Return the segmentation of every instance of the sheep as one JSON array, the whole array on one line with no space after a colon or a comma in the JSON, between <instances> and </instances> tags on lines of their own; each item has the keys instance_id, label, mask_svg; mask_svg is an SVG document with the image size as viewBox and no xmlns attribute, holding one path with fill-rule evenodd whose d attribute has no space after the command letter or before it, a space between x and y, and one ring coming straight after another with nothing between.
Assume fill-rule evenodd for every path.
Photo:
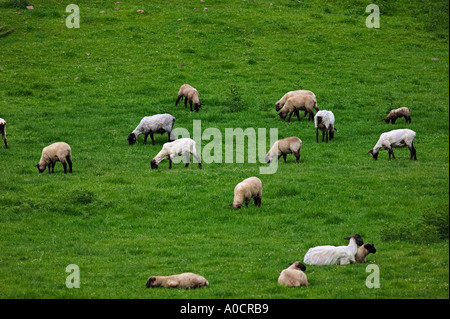
<instances>
[{"instance_id":1,"label":"sheep","mask_svg":"<svg viewBox=\"0 0 450 319\"><path fill-rule=\"evenodd\" d=\"M172 160L177 156L186 156L186 162L185 167L188 167L190 163L190 153L197 160L199 168L202 169L201 161L199 157L196 152L196 145L195 141L189 138L182 138L171 142L165 143L162 148L160 152L151 160L151 169L157 169L160 162L165 159L169 159L169 169L173 168L172 167Z\"/></svg>"},{"instance_id":2,"label":"sheep","mask_svg":"<svg viewBox=\"0 0 450 319\"><path fill-rule=\"evenodd\" d=\"M296 90L294 91L290 91L285 94L280 100L276 102L276 111L279 111L284 105L289 98L296 95L306 94L315 97L315 94L312 92L308 90ZM317 107L316 111L320 110Z\"/></svg>"},{"instance_id":3,"label":"sheep","mask_svg":"<svg viewBox=\"0 0 450 319\"><path fill-rule=\"evenodd\" d=\"M366 256L371 253L375 254L376 253L376 249L372 243L366 243L359 247L355 256L355 259L357 263L366 263Z\"/></svg>"},{"instance_id":4,"label":"sheep","mask_svg":"<svg viewBox=\"0 0 450 319\"><path fill-rule=\"evenodd\" d=\"M314 115L313 108L318 110L317 106L317 102L315 96L307 94L298 94L288 98L286 102L278 114L284 121L289 113L288 123L289 122L294 112L297 116L298 120L300 121L298 110L303 110L309 114L309 119L307 120L313 121Z\"/></svg>"},{"instance_id":5,"label":"sheep","mask_svg":"<svg viewBox=\"0 0 450 319\"><path fill-rule=\"evenodd\" d=\"M267 154L264 160L270 164L275 156L278 160L282 155L286 163L286 155L292 153L294 154L297 163L299 163L300 157L300 152L302 145L302 141L297 137L287 137L289 138L282 139L275 142Z\"/></svg>"},{"instance_id":6,"label":"sheep","mask_svg":"<svg viewBox=\"0 0 450 319\"><path fill-rule=\"evenodd\" d=\"M248 207L248 202L252 199L254 199L255 206L260 207L262 198L262 183L260 179L256 177L249 177L236 185L234 189L234 199L232 204L229 205L236 209L240 209L243 203Z\"/></svg>"},{"instance_id":7,"label":"sheep","mask_svg":"<svg viewBox=\"0 0 450 319\"><path fill-rule=\"evenodd\" d=\"M44 148L42 151L41 159L37 165L35 165L38 169L39 173L41 173L48 167L49 174L54 173L54 168L57 161L61 162L63 166L65 175L67 172L67 162L69 165L69 173L72 173L72 155L70 146L64 142L56 142Z\"/></svg>"},{"instance_id":8,"label":"sheep","mask_svg":"<svg viewBox=\"0 0 450 319\"><path fill-rule=\"evenodd\" d=\"M394 124L395 124L396 119L400 117L404 117L407 123L411 123L410 111L409 110L407 107L402 107L400 108L391 110L387 116L383 120L388 124L391 120L393 125Z\"/></svg>"},{"instance_id":9,"label":"sheep","mask_svg":"<svg viewBox=\"0 0 450 319\"><path fill-rule=\"evenodd\" d=\"M282 271L278 279L279 286L280 285L291 287L310 286L310 283L308 282L306 274L303 272L307 269L300 261L296 261L287 268Z\"/></svg>"},{"instance_id":10,"label":"sheep","mask_svg":"<svg viewBox=\"0 0 450 319\"><path fill-rule=\"evenodd\" d=\"M193 289L209 285L209 282L203 276L190 272L186 272L188 273L183 273L175 275L167 276L150 276L146 284L147 288L161 287L170 288Z\"/></svg>"},{"instance_id":11,"label":"sheep","mask_svg":"<svg viewBox=\"0 0 450 319\"><path fill-rule=\"evenodd\" d=\"M186 109L188 100L190 105L190 109L192 112L192 106L194 103L194 107L195 111L199 111L200 107L203 105L199 100L199 95L198 90L188 84L184 84L180 87L175 105L177 105L184 96L184 101Z\"/></svg>"},{"instance_id":12,"label":"sheep","mask_svg":"<svg viewBox=\"0 0 450 319\"><path fill-rule=\"evenodd\" d=\"M326 137L326 143L328 143L328 139L330 139L330 142L334 137L334 133L336 130L335 126L334 128L335 119L334 115L332 111L324 110L322 110L317 112L314 118L315 127L316 131L316 140L317 144L319 142L318 138L319 132L318 134L319 129L322 130L322 143L324 140L324 134Z\"/></svg>"},{"instance_id":13,"label":"sheep","mask_svg":"<svg viewBox=\"0 0 450 319\"><path fill-rule=\"evenodd\" d=\"M388 150L389 156L389 160L391 159L391 155L395 160L395 157L392 148L399 148L407 146L410 151L410 160L412 159L417 160L416 151L414 144L414 140L417 133L409 129L398 129L387 132L381 134L377 143L368 153L372 154L374 160L377 160L380 149Z\"/></svg>"},{"instance_id":14,"label":"sheep","mask_svg":"<svg viewBox=\"0 0 450 319\"><path fill-rule=\"evenodd\" d=\"M363 245L363 241L360 235L355 234L350 237L344 238L345 240L349 240L349 244L346 246L331 246L329 245L313 247L308 250L304 257L304 263L311 265L315 265L319 266L324 265L330 265L334 264L339 265L344 265L356 262L355 257L359 246Z\"/></svg>"},{"instance_id":15,"label":"sheep","mask_svg":"<svg viewBox=\"0 0 450 319\"><path fill-rule=\"evenodd\" d=\"M156 133L164 134L166 131L168 134L168 142L172 141L172 132L175 120L175 117L167 113L162 114L158 114L142 118L139 124L131 134L129 134L128 139L129 144L132 145L136 142L139 135L144 134L144 144L146 144L149 133L152 141L152 145L155 145L153 134Z\"/></svg>"},{"instance_id":16,"label":"sheep","mask_svg":"<svg viewBox=\"0 0 450 319\"><path fill-rule=\"evenodd\" d=\"M4 144L5 149L7 148L6 131L6 121L4 119L0 118L0 130Z\"/></svg>"}]
</instances>

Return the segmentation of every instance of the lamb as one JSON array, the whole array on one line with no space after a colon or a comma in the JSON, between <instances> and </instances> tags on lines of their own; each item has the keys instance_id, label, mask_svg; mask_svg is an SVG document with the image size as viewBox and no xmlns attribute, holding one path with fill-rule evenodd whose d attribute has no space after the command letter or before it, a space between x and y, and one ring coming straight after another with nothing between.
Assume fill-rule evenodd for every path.
<instances>
[{"instance_id":1,"label":"lamb","mask_svg":"<svg viewBox=\"0 0 450 319\"><path fill-rule=\"evenodd\" d=\"M173 168L172 167L172 160L177 156L186 156L186 162L185 167L188 167L190 163L190 153L197 160L199 168L202 169L201 161L199 157L196 152L196 145L195 141L189 138L182 138L171 142L165 143L162 148L160 152L151 160L151 169L157 169L160 162L165 159L169 159L169 169Z\"/></svg>"},{"instance_id":2,"label":"lamb","mask_svg":"<svg viewBox=\"0 0 450 319\"><path fill-rule=\"evenodd\" d=\"M172 132L175 120L175 117L169 114L165 113L166 114L158 114L151 116L143 117L139 124L131 134L129 134L128 139L129 144L132 145L136 142L139 135L144 134L144 144L146 144L149 133L152 141L152 145L155 145L153 134L156 133L164 134L166 131L168 134L168 142L172 141Z\"/></svg>"},{"instance_id":3,"label":"lamb","mask_svg":"<svg viewBox=\"0 0 450 319\"><path fill-rule=\"evenodd\" d=\"M318 129L322 130L322 143L324 140L324 134L326 137L326 143L328 143L328 139L329 137L330 141L334 138L334 131L336 130L334 126L335 120L335 119L334 115L332 111L324 110L322 110L317 112L314 118L314 120L316 131L316 141L318 144Z\"/></svg>"},{"instance_id":4,"label":"lamb","mask_svg":"<svg viewBox=\"0 0 450 319\"><path fill-rule=\"evenodd\" d=\"M395 160L395 157L392 148L399 148L407 146L410 151L410 160L412 159L417 160L416 154L416 150L414 147L414 141L416 134L415 132L409 129L399 129L386 132L381 134L378 141L374 147L368 153L372 154L374 160L377 160L380 149L388 150L389 156L389 160L391 159L391 155Z\"/></svg>"},{"instance_id":5,"label":"lamb","mask_svg":"<svg viewBox=\"0 0 450 319\"><path fill-rule=\"evenodd\" d=\"M202 276L194 273L189 272L180 274L168 276L150 276L146 284L147 288L161 287L170 288L193 289L209 285L209 282Z\"/></svg>"},{"instance_id":6,"label":"lamb","mask_svg":"<svg viewBox=\"0 0 450 319\"><path fill-rule=\"evenodd\" d=\"M400 108L391 110L388 115L388 116L384 118L385 123L389 123L391 120L393 125L394 124L395 124L396 119L400 117L404 117L407 123L411 123L410 111L409 110L407 107L402 107Z\"/></svg>"},{"instance_id":7,"label":"lamb","mask_svg":"<svg viewBox=\"0 0 450 319\"><path fill-rule=\"evenodd\" d=\"M356 262L359 263L366 263L366 256L371 253L375 254L376 253L376 249L372 243L366 243L359 247L355 256Z\"/></svg>"},{"instance_id":8,"label":"lamb","mask_svg":"<svg viewBox=\"0 0 450 319\"><path fill-rule=\"evenodd\" d=\"M284 121L288 114L289 114L288 122L290 122L291 117L294 112L297 116L298 120L300 121L298 110L303 110L309 114L309 119L307 120L313 121L314 115L313 108L318 110L317 103L315 96L307 94L297 94L287 99L286 103L285 103L278 114Z\"/></svg>"},{"instance_id":9,"label":"lamb","mask_svg":"<svg viewBox=\"0 0 450 319\"><path fill-rule=\"evenodd\" d=\"M229 205L236 209L241 209L243 202L248 208L248 202L252 199L254 199L254 202L257 207L261 207L262 193L262 183L260 179L256 177L250 177L237 184L234 190L234 200L232 204Z\"/></svg>"},{"instance_id":10,"label":"lamb","mask_svg":"<svg viewBox=\"0 0 450 319\"><path fill-rule=\"evenodd\" d=\"M310 286L310 283L308 282L306 274L303 272L307 269L300 261L296 261L287 268L282 271L278 279L278 283L281 285L291 287Z\"/></svg>"},{"instance_id":11,"label":"lamb","mask_svg":"<svg viewBox=\"0 0 450 319\"><path fill-rule=\"evenodd\" d=\"M287 137L289 138L282 139L275 142L265 157L265 161L268 163L272 162L273 158L277 156L278 160L282 155L286 163L286 155L292 153L294 154L297 163L299 163L300 156L300 152L302 145L302 141L297 137Z\"/></svg>"},{"instance_id":12,"label":"lamb","mask_svg":"<svg viewBox=\"0 0 450 319\"><path fill-rule=\"evenodd\" d=\"M6 121L4 119L0 118L0 130L4 144L5 149L7 148L6 131Z\"/></svg>"},{"instance_id":13,"label":"lamb","mask_svg":"<svg viewBox=\"0 0 450 319\"><path fill-rule=\"evenodd\" d=\"M312 92L308 90L296 90L294 91L290 91L285 94L280 100L276 102L276 111L279 111L284 105L289 98L296 95L306 94L315 97L315 94ZM318 111L319 109L317 108L316 110Z\"/></svg>"},{"instance_id":14,"label":"lamb","mask_svg":"<svg viewBox=\"0 0 450 319\"><path fill-rule=\"evenodd\" d=\"M198 90L188 84L184 84L180 87L175 105L177 105L184 96L184 101L186 109L188 100L190 105L190 109L192 112L192 104L194 104L194 107L195 111L199 111L200 107L203 105L199 100L199 95Z\"/></svg>"},{"instance_id":15,"label":"lamb","mask_svg":"<svg viewBox=\"0 0 450 319\"><path fill-rule=\"evenodd\" d=\"M42 151L41 158L39 162L36 166L38 169L39 173L41 173L48 167L49 174L54 173L54 168L57 161L61 162L63 166L65 175L67 172L67 162L69 165L69 172L72 173L72 155L70 146L64 142L57 142L45 147Z\"/></svg>"},{"instance_id":16,"label":"lamb","mask_svg":"<svg viewBox=\"0 0 450 319\"><path fill-rule=\"evenodd\" d=\"M349 240L348 246L331 246L329 245L313 247L308 250L304 257L304 263L311 265L315 265L319 266L324 265L344 265L356 262L355 256L358 250L357 246L363 245L363 240L359 234L355 234L352 236L343 239Z\"/></svg>"}]
</instances>

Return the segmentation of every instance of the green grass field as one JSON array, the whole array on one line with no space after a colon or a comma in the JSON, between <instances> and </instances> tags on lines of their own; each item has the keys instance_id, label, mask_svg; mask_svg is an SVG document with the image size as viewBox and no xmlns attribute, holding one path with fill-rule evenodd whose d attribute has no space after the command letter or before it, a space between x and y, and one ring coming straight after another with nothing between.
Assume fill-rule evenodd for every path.
<instances>
[{"instance_id":1,"label":"green grass field","mask_svg":"<svg viewBox=\"0 0 450 319\"><path fill-rule=\"evenodd\" d=\"M0 117L7 121L8 150L0 146L0 298L67 298L220 299L224 298L259 299L330 299L353 298L382 299L440 299L449 297L449 39L447 1L372 1L381 7L380 28L367 29L365 8L371 1L268 1L210 1L71 1L80 7L80 28L66 28L66 4L55 0L27 1L35 7L28 11L20 0L0 0L0 26L16 30L0 38ZM291 154L287 163L280 162L276 174L259 174L262 163L203 163L203 169L178 163L168 170L168 160L152 171L149 163L167 140L167 136L155 135L156 145L144 145L142 135L134 146L128 146L127 138L144 116L168 112L176 117L175 127L186 129L192 134L194 120L201 120L202 129L218 128L223 136L226 128L278 128L278 137L298 136L303 142L299 165ZM292 289L277 285L278 274L296 259L301 261L308 248L319 245L346 245L344 238L357 232L378 251L368 256L368 263L380 267L380 288L366 288L366 264L321 267L307 266L306 274L312 286ZM338 132L331 143L316 143L314 123L293 118L290 123L279 120L274 104L287 90L306 89L316 93L319 108L334 111ZM410 161L408 148L395 149L396 159L389 161L385 150L375 162L367 152L375 145L381 132L408 127L416 132L417 161ZM71 144L73 155L73 174L64 175L58 162L53 175L36 171L42 148L58 140ZM188 271L201 274L209 280L211 286L195 290L146 289L145 284L149 275L169 275ZM235 184L250 176L258 176L263 182L262 208L251 205L236 211L231 208ZM198 113L174 105L179 86L186 82L197 88L204 106ZM393 126L382 121L390 109L409 106L413 123L400 119ZM67 265L76 263L80 270L80 289L66 288Z\"/></svg>"}]
</instances>

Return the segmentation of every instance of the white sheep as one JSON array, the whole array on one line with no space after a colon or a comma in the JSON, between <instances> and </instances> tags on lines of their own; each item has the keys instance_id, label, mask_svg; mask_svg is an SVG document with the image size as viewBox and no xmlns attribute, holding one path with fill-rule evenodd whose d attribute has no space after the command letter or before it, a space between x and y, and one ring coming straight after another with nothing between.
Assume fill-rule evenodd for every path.
<instances>
[{"instance_id":1,"label":"white sheep","mask_svg":"<svg viewBox=\"0 0 450 319\"><path fill-rule=\"evenodd\" d=\"M293 91L290 91L285 94L281 99L276 102L276 111L279 111L284 105L289 98L296 95L303 94L311 95L315 97L316 97L314 93L308 90L297 90ZM318 111L319 109L317 108L316 110Z\"/></svg>"},{"instance_id":2,"label":"white sheep","mask_svg":"<svg viewBox=\"0 0 450 319\"><path fill-rule=\"evenodd\" d=\"M278 283L281 285L291 287L310 286L310 284L305 273L306 268L300 261L296 261L287 268L282 271L278 279Z\"/></svg>"},{"instance_id":3,"label":"white sheep","mask_svg":"<svg viewBox=\"0 0 450 319\"><path fill-rule=\"evenodd\" d=\"M296 114L299 121L300 121L299 110L303 110L309 114L309 120L313 120L314 115L313 108L318 110L317 105L316 97L314 95L306 94L299 94L289 97L286 102L278 114L284 121L289 113L288 123L293 115L291 114Z\"/></svg>"},{"instance_id":4,"label":"white sheep","mask_svg":"<svg viewBox=\"0 0 450 319\"><path fill-rule=\"evenodd\" d=\"M296 162L298 163L300 159L300 152L302 145L302 141L297 137L287 137L289 138L282 139L275 142L267 154L264 160L268 163L271 163L276 156L278 160L282 155L286 163L286 155L292 153L293 153L296 158Z\"/></svg>"},{"instance_id":5,"label":"white sheep","mask_svg":"<svg viewBox=\"0 0 450 319\"><path fill-rule=\"evenodd\" d=\"M363 245L363 241L360 235L355 234L352 236L343 239L349 240L349 244L346 246L333 246L329 245L313 247L308 250L304 257L304 263L311 265L315 265L319 266L326 265L344 265L356 262L355 257L359 246Z\"/></svg>"},{"instance_id":6,"label":"white sheep","mask_svg":"<svg viewBox=\"0 0 450 319\"><path fill-rule=\"evenodd\" d=\"M4 144L4 147L7 148L6 131L6 121L4 119L0 118L0 130Z\"/></svg>"},{"instance_id":7,"label":"white sheep","mask_svg":"<svg viewBox=\"0 0 450 319\"><path fill-rule=\"evenodd\" d=\"M41 174L48 165L49 174L54 173L54 167L57 161L61 162L63 166L65 175L67 172L67 164L69 164L69 172L72 173L72 155L70 146L64 142L56 142L44 148L42 152L41 158L39 162L36 166Z\"/></svg>"},{"instance_id":8,"label":"white sheep","mask_svg":"<svg viewBox=\"0 0 450 319\"><path fill-rule=\"evenodd\" d=\"M391 155L395 160L395 157L392 148L399 148L407 146L410 151L410 159L417 160L416 154L416 150L414 146L414 141L416 134L415 132L409 129L398 129L387 132L381 134L375 146L368 153L372 154L373 158L377 160L380 149L388 150L389 156L389 160L391 159Z\"/></svg>"},{"instance_id":9,"label":"white sheep","mask_svg":"<svg viewBox=\"0 0 450 319\"><path fill-rule=\"evenodd\" d=\"M371 253L375 254L376 253L376 249L372 243L366 243L359 247L355 256L355 259L357 263L366 263L366 256Z\"/></svg>"},{"instance_id":10,"label":"white sheep","mask_svg":"<svg viewBox=\"0 0 450 319\"><path fill-rule=\"evenodd\" d=\"M385 122L388 123L392 120L392 124L395 124L396 119L400 117L404 117L407 123L411 123L410 111L409 110L407 107L403 107L395 109L394 109L389 112L389 113L384 119Z\"/></svg>"},{"instance_id":11,"label":"white sheep","mask_svg":"<svg viewBox=\"0 0 450 319\"><path fill-rule=\"evenodd\" d=\"M168 276L150 276L146 284L146 288L162 287L169 288L192 289L210 285L209 282L202 276L194 273L188 272L180 274Z\"/></svg>"},{"instance_id":12,"label":"white sheep","mask_svg":"<svg viewBox=\"0 0 450 319\"><path fill-rule=\"evenodd\" d=\"M175 120L175 117L169 114L165 113L166 114L158 114L151 116L143 117L139 124L131 134L129 134L128 139L130 145L135 144L139 135L144 134L144 144L146 144L148 135L150 135L152 141L152 145L155 145L153 134L156 133L160 133L161 135L167 132L169 143L172 139L172 132Z\"/></svg>"},{"instance_id":13,"label":"white sheep","mask_svg":"<svg viewBox=\"0 0 450 319\"><path fill-rule=\"evenodd\" d=\"M330 139L330 142L334 137L334 131L336 130L334 126L335 122L335 118L333 112L331 111L326 110L322 110L317 112L314 118L315 127L316 131L316 140L317 144L319 142L318 137L318 129L322 130L322 143L324 140L324 134L326 137L326 143L328 143L328 139Z\"/></svg>"},{"instance_id":14,"label":"white sheep","mask_svg":"<svg viewBox=\"0 0 450 319\"><path fill-rule=\"evenodd\" d=\"M190 162L190 153L197 160L199 168L202 169L201 161L199 157L196 152L196 145L195 141L189 138L182 138L171 142L165 143L162 148L160 152L151 160L151 169L157 169L160 162L165 159L169 159L169 169L173 168L172 167L172 161L175 157L180 156L186 156L186 162L185 167L188 167Z\"/></svg>"},{"instance_id":15,"label":"white sheep","mask_svg":"<svg viewBox=\"0 0 450 319\"><path fill-rule=\"evenodd\" d=\"M242 205L245 201L245 204L248 208L248 202L252 199L254 199L254 202L257 207L261 207L262 193L262 183L260 179L256 177L250 177L237 184L234 190L234 199L232 204L229 205L236 209L240 209Z\"/></svg>"},{"instance_id":16,"label":"white sheep","mask_svg":"<svg viewBox=\"0 0 450 319\"><path fill-rule=\"evenodd\" d=\"M195 88L188 84L184 84L180 87L175 105L177 105L178 104L180 100L184 98L185 107L187 108L187 103L189 100L190 107L191 112L193 103L195 111L198 111L203 104L199 102L199 94L197 90Z\"/></svg>"}]
</instances>

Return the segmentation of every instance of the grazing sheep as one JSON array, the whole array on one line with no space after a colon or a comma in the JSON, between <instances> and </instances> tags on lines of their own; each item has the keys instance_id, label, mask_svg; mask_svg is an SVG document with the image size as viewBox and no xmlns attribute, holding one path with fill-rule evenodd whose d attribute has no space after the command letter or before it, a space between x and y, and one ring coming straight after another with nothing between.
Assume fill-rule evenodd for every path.
<instances>
[{"instance_id":1,"label":"grazing sheep","mask_svg":"<svg viewBox=\"0 0 450 319\"><path fill-rule=\"evenodd\" d=\"M355 256L358 250L357 246L363 245L363 241L360 235L356 234L352 236L343 239L349 240L348 246L333 246L327 245L310 248L304 257L304 263L311 265L315 265L319 266L324 265L330 265L334 264L339 265L345 265L351 263L355 263Z\"/></svg>"},{"instance_id":2,"label":"grazing sheep","mask_svg":"<svg viewBox=\"0 0 450 319\"><path fill-rule=\"evenodd\" d=\"M180 87L175 105L177 105L184 96L184 101L186 109L188 100L190 105L190 109L192 112L192 106L194 103L194 107L195 111L199 111L200 107L203 105L199 100L199 95L198 90L188 84L184 84Z\"/></svg>"},{"instance_id":3,"label":"grazing sheep","mask_svg":"<svg viewBox=\"0 0 450 319\"><path fill-rule=\"evenodd\" d=\"M160 133L161 135L167 132L169 143L172 139L172 132L175 120L175 117L169 114L165 113L166 114L159 114L142 118L139 124L135 129L128 137L128 141L130 145L135 144L139 135L144 134L144 144L146 144L149 133L152 141L152 145L155 145L153 134L156 133Z\"/></svg>"},{"instance_id":4,"label":"grazing sheep","mask_svg":"<svg viewBox=\"0 0 450 319\"><path fill-rule=\"evenodd\" d=\"M307 120L313 121L314 115L313 108L318 109L316 100L315 96L307 94L297 94L287 99L286 103L285 103L278 114L284 121L289 113L288 123L293 115L291 114L296 114L299 121L300 119L298 111L303 110L309 114L309 119Z\"/></svg>"},{"instance_id":5,"label":"grazing sheep","mask_svg":"<svg viewBox=\"0 0 450 319\"><path fill-rule=\"evenodd\" d=\"M303 272L307 269L300 261L296 261L287 268L282 271L278 279L278 283L281 285L291 287L310 286L310 283L308 282L306 274Z\"/></svg>"},{"instance_id":6,"label":"grazing sheep","mask_svg":"<svg viewBox=\"0 0 450 319\"><path fill-rule=\"evenodd\" d=\"M197 160L199 168L202 169L201 161L199 157L196 152L196 145L195 141L189 138L182 138L171 142L165 143L162 148L162 149L151 161L151 169L157 169L160 162L165 159L169 159L169 169L173 168L172 167L172 160L177 156L186 156L186 162L185 167L188 167L190 163L190 153Z\"/></svg>"},{"instance_id":7,"label":"grazing sheep","mask_svg":"<svg viewBox=\"0 0 450 319\"><path fill-rule=\"evenodd\" d=\"M254 202L257 207L261 207L262 193L262 183L260 179L256 177L250 177L237 184L234 190L234 200L231 206L236 209L240 209L243 203L248 207L248 202L252 199L254 199Z\"/></svg>"},{"instance_id":8,"label":"grazing sheep","mask_svg":"<svg viewBox=\"0 0 450 319\"><path fill-rule=\"evenodd\" d=\"M308 90L297 90L293 91L290 91L285 94L280 100L276 102L276 111L279 111L284 105L289 98L296 95L303 94L312 95L310 96L316 97L314 93ZM316 111L318 111L319 110L316 103ZM305 110L305 114L306 116L306 112Z\"/></svg>"},{"instance_id":9,"label":"grazing sheep","mask_svg":"<svg viewBox=\"0 0 450 319\"><path fill-rule=\"evenodd\" d=\"M335 120L333 112L325 110L322 110L317 112L314 118L315 125L316 131L316 140L317 144L319 142L318 137L318 129L322 130L322 143L324 140L324 134L326 137L326 143L328 143L328 139L329 137L330 141L334 138L334 131L336 130L334 126Z\"/></svg>"},{"instance_id":10,"label":"grazing sheep","mask_svg":"<svg viewBox=\"0 0 450 319\"><path fill-rule=\"evenodd\" d=\"M416 134L415 132L409 129L399 129L386 132L381 134L378 141L374 147L368 153L372 154L374 160L377 160L380 149L388 150L389 156L389 160L391 159L391 155L395 160L395 157L392 148L399 148L407 146L410 151L410 159L417 160L416 154L416 150L414 147L414 141Z\"/></svg>"},{"instance_id":11,"label":"grazing sheep","mask_svg":"<svg viewBox=\"0 0 450 319\"><path fill-rule=\"evenodd\" d=\"M56 142L44 148L42 152L41 158L39 162L36 166L41 174L48 165L49 174L54 173L54 167L57 161L61 162L63 166L65 175L67 172L67 162L69 165L69 172L72 173L72 159L71 148L67 143L63 142Z\"/></svg>"},{"instance_id":12,"label":"grazing sheep","mask_svg":"<svg viewBox=\"0 0 450 319\"><path fill-rule=\"evenodd\" d=\"M300 152L302 145L302 141L297 137L287 137L289 138L282 139L275 142L267 154L264 160L270 164L275 156L278 160L282 155L286 163L286 155L292 153L293 153L296 158L296 162L298 163L300 158Z\"/></svg>"},{"instance_id":13,"label":"grazing sheep","mask_svg":"<svg viewBox=\"0 0 450 319\"><path fill-rule=\"evenodd\" d=\"M396 119L400 117L404 117L407 123L411 123L410 111L409 110L407 107L402 107L400 108L391 110L388 115L388 116L384 118L385 123L389 123L391 120L393 125L394 124L395 124Z\"/></svg>"},{"instance_id":14,"label":"grazing sheep","mask_svg":"<svg viewBox=\"0 0 450 319\"><path fill-rule=\"evenodd\" d=\"M366 263L366 256L371 253L375 254L376 253L376 249L372 243L366 243L359 247L355 256L355 259L357 263Z\"/></svg>"},{"instance_id":15,"label":"grazing sheep","mask_svg":"<svg viewBox=\"0 0 450 319\"><path fill-rule=\"evenodd\" d=\"M4 119L0 118L0 130L4 144L4 147L7 148L6 131L6 121Z\"/></svg>"},{"instance_id":16,"label":"grazing sheep","mask_svg":"<svg viewBox=\"0 0 450 319\"><path fill-rule=\"evenodd\" d=\"M168 276L150 276L146 284L147 288L161 287L170 288L193 289L209 285L209 282L202 276L189 272L180 274Z\"/></svg>"}]
</instances>

